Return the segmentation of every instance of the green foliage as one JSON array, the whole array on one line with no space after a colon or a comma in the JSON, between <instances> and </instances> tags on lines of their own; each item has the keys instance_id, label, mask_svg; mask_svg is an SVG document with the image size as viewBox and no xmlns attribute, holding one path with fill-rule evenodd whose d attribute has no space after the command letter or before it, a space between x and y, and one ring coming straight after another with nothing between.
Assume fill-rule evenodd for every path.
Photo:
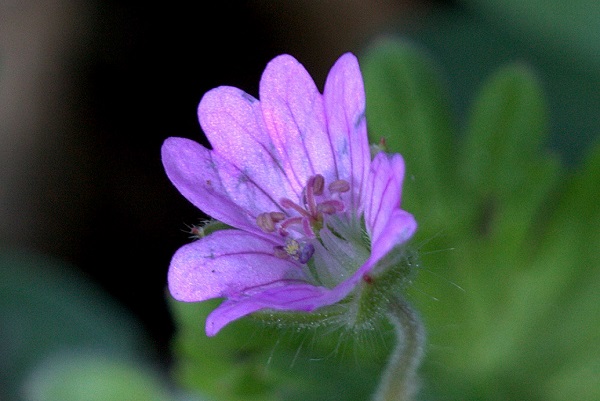
<instances>
[{"instance_id":1,"label":"green foliage","mask_svg":"<svg viewBox=\"0 0 600 401\"><path fill-rule=\"evenodd\" d=\"M136 365L94 354L75 355L63 356L51 359L37 369L25 388L25 399L32 401L169 401L175 400L166 392L166 385L159 380L154 375L140 369Z\"/></svg>"},{"instance_id":2,"label":"green foliage","mask_svg":"<svg viewBox=\"0 0 600 401\"><path fill-rule=\"evenodd\" d=\"M108 355L116 355L126 360L148 357L152 354L150 343L138 322L119 305L92 282L81 275L73 266L52 258L22 250L0 250L0 355L0 398L8 400L18 400L24 383L34 368L48 358L75 350L94 350Z\"/></svg>"},{"instance_id":3,"label":"green foliage","mask_svg":"<svg viewBox=\"0 0 600 401\"><path fill-rule=\"evenodd\" d=\"M421 84L423 72L405 73L421 69L429 62L409 44L388 41L375 46L366 56L363 70L367 89L367 115L374 141L385 135L390 151L402 153L406 157L408 178L403 197L403 207L416 214L420 224L424 270L415 285L419 293L432 295L439 303L421 295L419 304L426 318L431 345L426 371L430 398L561 400L598 398L600 387L589 378L600 373L599 331L600 247L599 215L600 147L593 150L585 169L571 177L562 171L556 159L542 148L547 132L547 114L545 100L536 78L528 67L518 64L505 66L487 81L474 102L464 134L449 134L433 121L422 125L400 118L409 103L422 109L417 115L448 115L441 100L447 97L440 83ZM428 80L440 82L432 67L427 67ZM461 138L457 144L449 138Z\"/></svg>"}]
</instances>

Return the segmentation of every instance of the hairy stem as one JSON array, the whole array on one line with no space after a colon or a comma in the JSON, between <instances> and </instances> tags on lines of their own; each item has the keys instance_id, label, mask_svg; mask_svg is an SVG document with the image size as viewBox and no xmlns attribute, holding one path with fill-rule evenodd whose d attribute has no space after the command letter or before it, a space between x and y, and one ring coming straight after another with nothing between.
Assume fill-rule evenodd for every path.
<instances>
[{"instance_id":1,"label":"hairy stem","mask_svg":"<svg viewBox=\"0 0 600 401\"><path fill-rule=\"evenodd\" d=\"M401 297L391 298L388 307L388 318L395 328L397 340L396 346L383 373L379 387L374 395L373 401L412 401L419 387L417 373L424 351L425 334L422 322L417 313Z\"/></svg>"}]
</instances>

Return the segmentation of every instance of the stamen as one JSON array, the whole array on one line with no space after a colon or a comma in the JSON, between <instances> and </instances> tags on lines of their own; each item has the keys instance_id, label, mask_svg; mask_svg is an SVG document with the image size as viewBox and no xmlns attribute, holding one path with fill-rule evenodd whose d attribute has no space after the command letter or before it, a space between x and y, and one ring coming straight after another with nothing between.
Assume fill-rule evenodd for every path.
<instances>
[{"instance_id":1,"label":"stamen","mask_svg":"<svg viewBox=\"0 0 600 401\"><path fill-rule=\"evenodd\" d=\"M333 193L344 193L349 191L350 189L350 185L348 181L344 180L336 180L329 184L329 191Z\"/></svg>"},{"instance_id":2,"label":"stamen","mask_svg":"<svg viewBox=\"0 0 600 401\"><path fill-rule=\"evenodd\" d=\"M297 217L293 217L286 220L281 223L280 227L280 231L279 231L282 236L287 236L288 234L287 228L292 225L298 224L302 224L302 220L306 220L307 219L298 216Z\"/></svg>"},{"instance_id":3,"label":"stamen","mask_svg":"<svg viewBox=\"0 0 600 401\"><path fill-rule=\"evenodd\" d=\"M317 210L322 213L327 214L334 214L334 213L343 211L345 208L344 203L338 200L336 200L330 199L332 200L327 200L322 202L317 205Z\"/></svg>"},{"instance_id":4,"label":"stamen","mask_svg":"<svg viewBox=\"0 0 600 401\"><path fill-rule=\"evenodd\" d=\"M275 230L275 223L273 220L271 213L262 213L257 216L256 221L257 225L265 232L274 232Z\"/></svg>"},{"instance_id":5,"label":"stamen","mask_svg":"<svg viewBox=\"0 0 600 401\"><path fill-rule=\"evenodd\" d=\"M280 212L271 212L269 213L272 220L272 221L276 223L282 221L286 218L286 215L284 213Z\"/></svg>"},{"instance_id":6,"label":"stamen","mask_svg":"<svg viewBox=\"0 0 600 401\"><path fill-rule=\"evenodd\" d=\"M310 213L289 199L285 198L282 198L280 202L281 206L286 209L290 209L290 208L295 210L302 215L310 218L311 217Z\"/></svg>"},{"instance_id":7,"label":"stamen","mask_svg":"<svg viewBox=\"0 0 600 401\"><path fill-rule=\"evenodd\" d=\"M310 178L309 181L308 186L311 186L313 189L314 196L315 195L319 196L323 194L325 180L323 176L319 174L318 174ZM312 179L312 184L311 182Z\"/></svg>"},{"instance_id":8,"label":"stamen","mask_svg":"<svg viewBox=\"0 0 600 401\"><path fill-rule=\"evenodd\" d=\"M324 196L325 178L321 174L316 174L308 179L306 186L303 191L301 202L302 206L288 198L281 198L280 203L281 209L291 209L299 214L291 217L287 212L271 212L259 214L256 219L257 225L264 231L269 233L276 232L286 240L285 245L274 247L274 255L279 258L291 258L303 264L307 263L315 252L314 246L309 242L305 242L301 239L294 239L298 237L309 241L319 236L324 224L324 215L331 215L345 210L345 205L342 200ZM350 191L350 183L345 180L335 180L328 187L330 195L342 193ZM288 228L294 226L294 234L290 235Z\"/></svg>"},{"instance_id":9,"label":"stamen","mask_svg":"<svg viewBox=\"0 0 600 401\"><path fill-rule=\"evenodd\" d=\"M314 235L315 235L311 226L311 222L308 219L304 218L303 220L302 218L302 223L305 235L308 237L314 237Z\"/></svg>"},{"instance_id":10,"label":"stamen","mask_svg":"<svg viewBox=\"0 0 600 401\"><path fill-rule=\"evenodd\" d=\"M308 182L307 186L305 187L304 200L305 204L308 209L310 215L313 216L316 214L316 207L314 194L313 189L314 189L312 184L314 181L314 177L311 177Z\"/></svg>"}]
</instances>

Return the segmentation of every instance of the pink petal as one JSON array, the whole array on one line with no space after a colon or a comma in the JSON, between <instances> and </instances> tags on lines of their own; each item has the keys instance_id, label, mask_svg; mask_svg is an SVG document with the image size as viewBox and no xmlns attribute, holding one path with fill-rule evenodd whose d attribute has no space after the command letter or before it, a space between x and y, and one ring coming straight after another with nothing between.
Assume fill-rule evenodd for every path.
<instances>
[{"instance_id":1,"label":"pink petal","mask_svg":"<svg viewBox=\"0 0 600 401\"><path fill-rule=\"evenodd\" d=\"M329 141L334 151L336 167L338 172L338 178L349 181L352 189L351 209L359 210L368 177L370 158L365 116L365 95L362 77L357 59L354 55L347 53L340 57L330 71L326 81L324 92L324 100L328 127Z\"/></svg>"},{"instance_id":2,"label":"pink petal","mask_svg":"<svg viewBox=\"0 0 600 401\"><path fill-rule=\"evenodd\" d=\"M188 139L171 137L164 141L161 151L164 168L170 180L181 193L185 197L193 204L208 215L229 225L240 228L245 227L258 230L255 223L244 209L237 205L231 198L223 186L219 175L217 162L214 161L210 151L194 141Z\"/></svg>"},{"instance_id":3,"label":"pink petal","mask_svg":"<svg viewBox=\"0 0 600 401\"><path fill-rule=\"evenodd\" d=\"M277 151L282 157L283 167L293 181L295 191L300 194L309 177L317 173L321 174L330 182L335 175L334 155L328 139L324 107L322 97L310 75L298 61L289 55L282 55L274 59L267 65L260 82L260 101L263 113L264 121Z\"/></svg>"},{"instance_id":4,"label":"pink petal","mask_svg":"<svg viewBox=\"0 0 600 401\"><path fill-rule=\"evenodd\" d=\"M369 258L375 263L381 259L395 247L403 244L409 240L414 234L417 228L417 224L413 215L401 209L394 209L388 218L387 223L381 231L376 239L372 243L371 257Z\"/></svg>"},{"instance_id":5,"label":"pink petal","mask_svg":"<svg viewBox=\"0 0 600 401\"><path fill-rule=\"evenodd\" d=\"M170 266L168 276L169 290L175 299L188 302L201 301L217 297L225 297L234 298L254 287L266 285L283 280L304 280L304 275L298 265L288 260L281 259L274 256L273 247L278 244L252 234L238 230L222 230L180 248L173 257Z\"/></svg>"},{"instance_id":6,"label":"pink petal","mask_svg":"<svg viewBox=\"0 0 600 401\"><path fill-rule=\"evenodd\" d=\"M272 211L278 208L262 190L232 165L217 154L205 148L201 145L189 139L170 137L164 143L162 149L162 161L169 179L183 195L193 204L211 217L231 226L253 232L260 236L264 234L256 224L256 216L265 211Z\"/></svg>"},{"instance_id":7,"label":"pink petal","mask_svg":"<svg viewBox=\"0 0 600 401\"><path fill-rule=\"evenodd\" d=\"M388 154L381 152L376 155L371 164L370 179L370 186L367 190L365 202L365 221L367 229L372 240L372 242L376 242L394 210L398 209L401 201L402 186L405 168L403 158L398 154Z\"/></svg>"},{"instance_id":8,"label":"pink petal","mask_svg":"<svg viewBox=\"0 0 600 401\"><path fill-rule=\"evenodd\" d=\"M222 303L208 315L205 325L205 331L208 336L214 336L226 325L240 318L248 315L264 308L264 306L258 303L247 302L243 303L236 301L226 300Z\"/></svg>"},{"instance_id":9,"label":"pink petal","mask_svg":"<svg viewBox=\"0 0 600 401\"><path fill-rule=\"evenodd\" d=\"M207 92L203 97L198 108L198 115L201 126L215 151L234 166L258 187L271 202L261 205L264 212L275 210L273 205L283 198L297 199L301 194L294 191L283 167L282 157L276 149L265 127L259 101L237 88L222 86Z\"/></svg>"},{"instance_id":10,"label":"pink petal","mask_svg":"<svg viewBox=\"0 0 600 401\"><path fill-rule=\"evenodd\" d=\"M294 283L292 284L282 284L268 287L252 295L242 299L224 301L220 306L213 311L209 315L206 321L206 332L208 336L213 336L219 332L223 327L231 322L256 311L266 309L293 311L311 311L320 307L331 304L335 302L330 300L331 295L331 290L324 287L319 287L301 283Z\"/></svg>"}]
</instances>

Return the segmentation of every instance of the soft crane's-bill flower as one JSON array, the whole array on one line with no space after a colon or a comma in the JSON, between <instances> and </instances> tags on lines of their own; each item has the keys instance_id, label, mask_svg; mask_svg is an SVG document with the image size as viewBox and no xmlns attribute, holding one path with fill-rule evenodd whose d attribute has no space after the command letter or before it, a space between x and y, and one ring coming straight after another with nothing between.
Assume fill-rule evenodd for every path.
<instances>
[{"instance_id":1,"label":"soft crane's-bill flower","mask_svg":"<svg viewBox=\"0 0 600 401\"><path fill-rule=\"evenodd\" d=\"M267 65L260 82L259 100L236 88L224 86L211 90L202 98L198 110L200 124L213 148L209 150L192 140L172 137L167 139L162 148L162 158L168 177L186 198L205 213L231 227L216 232L180 248L172 259L168 276L169 290L176 300L192 302L222 297L226 300L208 316L205 330L210 337L232 321L259 310L310 311L339 302L369 282L370 276L390 251L406 242L417 229L413 215L399 208L405 163L400 155L380 152L371 160L366 128L364 87L357 59L348 52L338 60L330 71L322 95L302 65L290 55L278 56Z\"/></svg>"}]
</instances>

